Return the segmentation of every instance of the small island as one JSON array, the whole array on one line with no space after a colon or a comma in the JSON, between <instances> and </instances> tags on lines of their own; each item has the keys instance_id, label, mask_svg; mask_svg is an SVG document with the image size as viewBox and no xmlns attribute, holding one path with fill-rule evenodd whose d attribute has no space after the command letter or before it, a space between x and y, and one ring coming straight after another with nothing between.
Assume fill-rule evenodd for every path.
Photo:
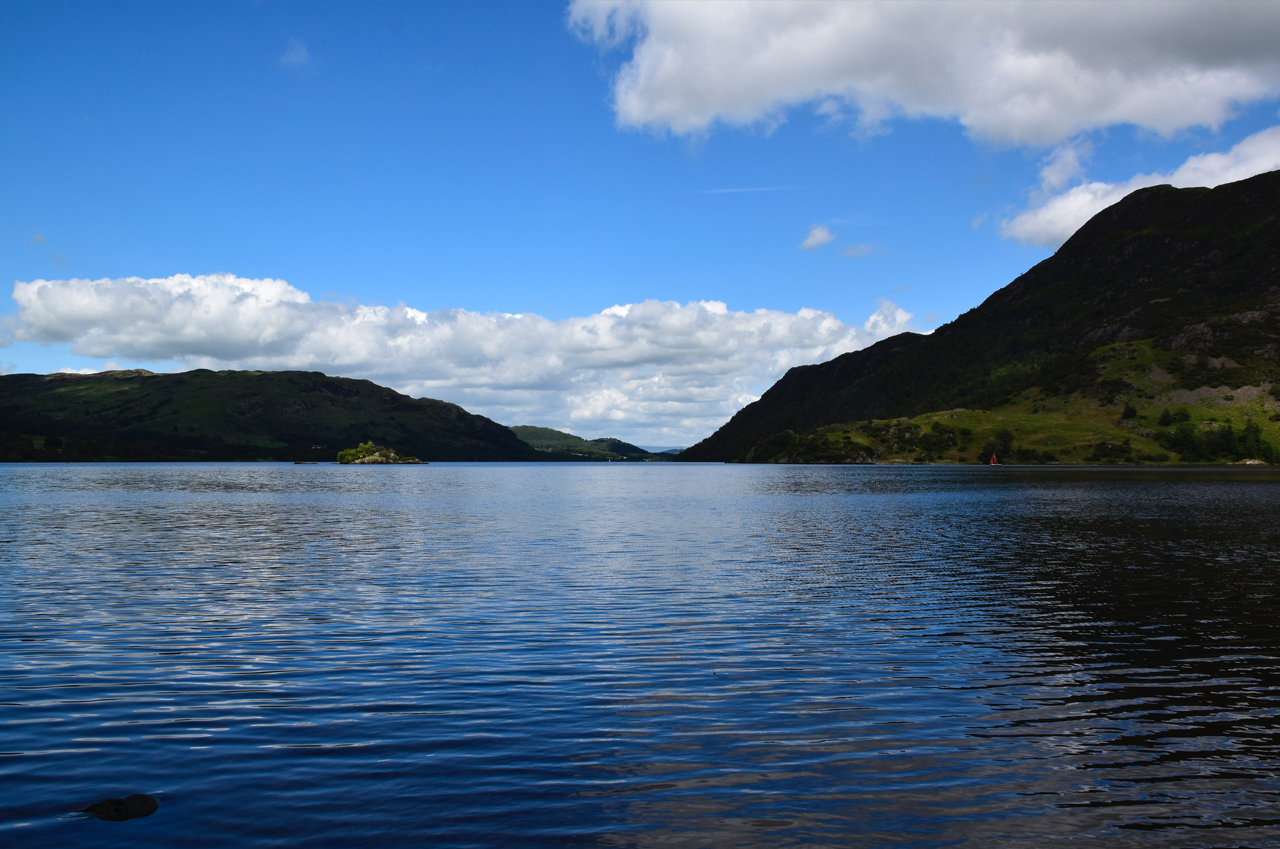
<instances>
[{"instance_id":1,"label":"small island","mask_svg":"<svg viewBox=\"0 0 1280 849\"><path fill-rule=\"evenodd\" d=\"M337 454L337 462L341 464L425 464L415 457L397 455L394 449L376 445L371 441L359 444L356 448L344 449Z\"/></svg>"}]
</instances>

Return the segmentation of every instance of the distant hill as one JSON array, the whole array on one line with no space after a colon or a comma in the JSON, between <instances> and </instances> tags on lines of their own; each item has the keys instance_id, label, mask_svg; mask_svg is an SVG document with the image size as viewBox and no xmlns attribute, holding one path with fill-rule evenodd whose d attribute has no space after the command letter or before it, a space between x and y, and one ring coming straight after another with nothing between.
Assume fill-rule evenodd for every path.
<instances>
[{"instance_id":1,"label":"distant hill","mask_svg":"<svg viewBox=\"0 0 1280 849\"><path fill-rule=\"evenodd\" d=\"M1280 171L1213 188L1177 189L1167 186L1139 189L1089 221L1055 253L979 305L928 336L908 332L819 365L796 367L717 432L681 454L679 460L851 460L856 457L962 458L956 438L944 452L843 429L841 442L864 447L800 445L812 433L860 422L874 431L877 422L954 410L1004 412L1013 418L997 428L1014 438L978 442L1005 445L1061 443L1061 458L1081 462L1100 456L1095 447L1129 440L1129 457L1236 459L1249 452L1177 447L1163 429L1185 424L1197 439L1226 426L1241 434L1251 419L1263 439L1276 441L1270 392L1280 382ZM1059 432L1067 416L1094 415L1094 428L1068 438ZM1146 428L1167 406L1186 408L1187 421ZM1008 425L1025 413L1025 436Z\"/></svg>"},{"instance_id":2,"label":"distant hill","mask_svg":"<svg viewBox=\"0 0 1280 849\"><path fill-rule=\"evenodd\" d=\"M526 425L521 425L510 428L520 439L544 455L544 459L566 461L663 461L672 459L669 455L652 453L629 443L613 438L601 438L589 440L555 429Z\"/></svg>"},{"instance_id":3,"label":"distant hill","mask_svg":"<svg viewBox=\"0 0 1280 849\"><path fill-rule=\"evenodd\" d=\"M542 456L501 425L446 402L408 397L369 381L327 376L317 372L191 371L166 375L137 370L85 375L0 375L0 461L162 460L333 460L339 450L370 441L425 460L540 460Z\"/></svg>"}]
</instances>

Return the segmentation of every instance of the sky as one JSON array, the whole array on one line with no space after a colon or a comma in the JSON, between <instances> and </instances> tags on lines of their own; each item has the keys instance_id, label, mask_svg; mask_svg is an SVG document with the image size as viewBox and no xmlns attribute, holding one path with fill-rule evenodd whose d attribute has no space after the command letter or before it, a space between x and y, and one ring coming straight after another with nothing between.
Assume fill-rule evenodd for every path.
<instances>
[{"instance_id":1,"label":"sky","mask_svg":"<svg viewBox=\"0 0 1280 849\"><path fill-rule=\"evenodd\" d=\"M707 436L794 366L823 361L902 331L928 332L973 307L1051 253L1093 214L1142 185L1217 185L1280 167L1280 3L1060 3L618 2L586 3L0 3L0 270L11 287L0 298L0 373L201 368L303 369L372 380L418 397L442 398L506 424L534 424L654 446L685 446Z\"/></svg>"}]
</instances>

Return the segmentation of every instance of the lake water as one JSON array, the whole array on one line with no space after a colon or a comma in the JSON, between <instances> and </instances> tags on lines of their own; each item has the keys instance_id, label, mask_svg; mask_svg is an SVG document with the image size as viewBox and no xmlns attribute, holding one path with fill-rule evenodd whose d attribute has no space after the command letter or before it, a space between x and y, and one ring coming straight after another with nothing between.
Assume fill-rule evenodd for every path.
<instances>
[{"instance_id":1,"label":"lake water","mask_svg":"<svg viewBox=\"0 0 1280 849\"><path fill-rule=\"evenodd\" d=\"M447 464L395 468L260 465L0 466L0 838L4 847L687 847L1280 846L1280 474L1271 471L970 468ZM154 795L160 809L147 818L107 823L76 811L96 801L138 793Z\"/></svg>"}]
</instances>

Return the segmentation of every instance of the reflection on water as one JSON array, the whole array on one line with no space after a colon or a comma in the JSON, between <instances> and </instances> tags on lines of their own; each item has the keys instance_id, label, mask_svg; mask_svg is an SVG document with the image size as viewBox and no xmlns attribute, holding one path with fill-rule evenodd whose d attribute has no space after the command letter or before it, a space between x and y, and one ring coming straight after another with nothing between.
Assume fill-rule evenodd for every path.
<instances>
[{"instance_id":1,"label":"reflection on water","mask_svg":"<svg viewBox=\"0 0 1280 849\"><path fill-rule=\"evenodd\" d=\"M1280 610L1280 474L1256 470L1196 472L1046 469L445 464L381 469L326 466L0 466L0 842L10 846L665 846L1042 846L1271 846L1280 842L1280 686L1276 633ZM154 815L107 823L75 811L139 793L159 801Z\"/></svg>"}]
</instances>

